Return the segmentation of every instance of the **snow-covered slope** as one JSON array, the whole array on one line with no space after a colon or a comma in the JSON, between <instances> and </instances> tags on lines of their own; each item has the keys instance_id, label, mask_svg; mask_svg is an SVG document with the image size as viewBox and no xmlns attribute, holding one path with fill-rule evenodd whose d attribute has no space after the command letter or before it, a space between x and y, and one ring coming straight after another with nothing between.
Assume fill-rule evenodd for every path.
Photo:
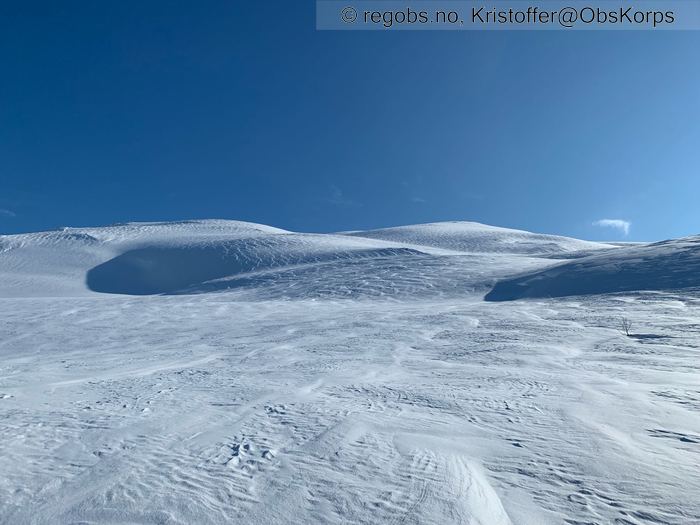
<instances>
[{"instance_id":1,"label":"snow-covered slope","mask_svg":"<svg viewBox=\"0 0 700 525\"><path fill-rule=\"evenodd\" d=\"M700 286L700 238L696 237L647 245L617 246L493 227L469 222L436 223L341 234L316 234L296 233L262 225L237 221L212 220L169 223L133 223L101 228L68 228L56 231L0 237L0 297L85 296L96 292L135 295L199 293L230 290L239 292L249 298L295 298L381 296L460 296L471 293L488 293L487 300L501 300L641 290L654 290ZM571 259L563 264L551 265L555 258Z\"/></svg>"},{"instance_id":2,"label":"snow-covered slope","mask_svg":"<svg viewBox=\"0 0 700 525\"><path fill-rule=\"evenodd\" d=\"M404 226L365 231L347 232L346 235L391 241L414 245L425 246L469 253L491 253L520 254L545 256L591 250L610 249L610 245L558 236L539 234L518 230L496 227L473 222L454 221Z\"/></svg>"},{"instance_id":3,"label":"snow-covered slope","mask_svg":"<svg viewBox=\"0 0 700 525\"><path fill-rule=\"evenodd\" d=\"M68 228L58 231L0 237L0 295L17 297L42 296L78 296L95 292L138 295L168 293L196 293L235 289L255 290L264 296L293 297L379 295L422 293L463 293L490 286L496 278L547 264L540 256L574 256L582 250L612 249L606 245L469 223L440 223L342 235L296 233L262 225L237 221L209 220L168 223L133 223L101 228ZM527 255L515 261L509 256Z\"/></svg>"},{"instance_id":4,"label":"snow-covered slope","mask_svg":"<svg viewBox=\"0 0 700 525\"><path fill-rule=\"evenodd\" d=\"M491 301L500 301L524 298L555 297L649 290L665 290L700 287L700 235L639 246L622 247L612 251L592 255L549 268L506 279L498 283L485 298Z\"/></svg>"},{"instance_id":5,"label":"snow-covered slope","mask_svg":"<svg viewBox=\"0 0 700 525\"><path fill-rule=\"evenodd\" d=\"M242 239L192 243L185 245L157 246L130 250L90 270L87 274L87 284L90 289L98 292L142 295L199 291L199 287L208 283L207 292L227 288L223 278L234 278L253 272L263 272L293 266L365 259L425 255L418 251L400 247L389 247L366 242L329 236L300 234L266 235ZM216 286L208 282L218 280Z\"/></svg>"},{"instance_id":6,"label":"snow-covered slope","mask_svg":"<svg viewBox=\"0 0 700 525\"><path fill-rule=\"evenodd\" d=\"M15 235L0 236L0 296L9 297L82 295L89 292L86 286L86 274L92 268L129 250L150 247L181 246L205 241L217 242L263 235L286 234L284 230L267 226L239 221L208 220L154 223L132 223L99 228L64 228L64 230Z\"/></svg>"},{"instance_id":7,"label":"snow-covered slope","mask_svg":"<svg viewBox=\"0 0 700 525\"><path fill-rule=\"evenodd\" d=\"M551 295L553 289L609 290L618 286L679 288L694 283L698 274L698 237L645 246L615 247L466 223L421 225L367 233L312 235L234 221L195 221L179 223L133 224L0 237L0 523L50 525L115 523L225 525L233 523L272 524L419 523L423 525L700 524L698 458L700 443L700 401L697 360L700 343L700 292L686 288L668 292L598 295L530 301L486 302L481 298L498 281L527 273L523 289ZM622 315L634 322L629 337L618 328ZM555 258L576 259L557 266Z\"/></svg>"},{"instance_id":8,"label":"snow-covered slope","mask_svg":"<svg viewBox=\"0 0 700 525\"><path fill-rule=\"evenodd\" d=\"M328 235L298 234L267 226L237 221L208 220L171 223L136 223L100 228L68 228L56 231L0 237L0 296L72 296L95 292L135 294L171 293L200 284L210 280L283 266L316 263L323 261L419 254L419 252L391 243Z\"/></svg>"}]
</instances>

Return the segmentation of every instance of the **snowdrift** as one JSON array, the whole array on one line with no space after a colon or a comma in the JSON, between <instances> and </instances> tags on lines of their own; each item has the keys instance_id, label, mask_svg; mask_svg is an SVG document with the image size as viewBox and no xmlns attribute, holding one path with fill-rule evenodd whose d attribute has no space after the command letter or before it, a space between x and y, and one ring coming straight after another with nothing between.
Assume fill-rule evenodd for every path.
<instances>
[{"instance_id":1,"label":"snowdrift","mask_svg":"<svg viewBox=\"0 0 700 525\"><path fill-rule=\"evenodd\" d=\"M373 230L343 233L345 235L390 241L419 246L424 246L465 253L486 253L517 254L535 256L552 256L576 252L606 249L611 249L610 245L551 235L539 234L518 230L497 227L471 222L454 221L404 226Z\"/></svg>"},{"instance_id":2,"label":"snowdrift","mask_svg":"<svg viewBox=\"0 0 700 525\"><path fill-rule=\"evenodd\" d=\"M99 228L65 228L61 230L17 235L0 236L0 297L24 297L79 296L90 292L86 285L86 274L92 268L130 250L153 247L161 247L206 242L217 242L266 235L284 234L289 233L277 228L239 221L214 220L152 223L131 223Z\"/></svg>"},{"instance_id":3,"label":"snowdrift","mask_svg":"<svg viewBox=\"0 0 700 525\"><path fill-rule=\"evenodd\" d=\"M284 236L268 236L258 238L181 246L153 247L131 250L92 269L87 274L87 286L93 291L105 293L141 295L208 292L229 289L242 283L221 280L253 272L260 272L284 267L358 259L391 257L405 255L424 255L417 251L404 248L370 248L360 243L329 242L330 238L300 234Z\"/></svg>"},{"instance_id":4,"label":"snowdrift","mask_svg":"<svg viewBox=\"0 0 700 525\"><path fill-rule=\"evenodd\" d=\"M686 238L661 242L640 246L621 247L611 251L586 257L542 270L536 271L500 281L484 299L488 301L504 301L529 298L557 297L651 290L661 290L700 287L700 235Z\"/></svg>"}]
</instances>

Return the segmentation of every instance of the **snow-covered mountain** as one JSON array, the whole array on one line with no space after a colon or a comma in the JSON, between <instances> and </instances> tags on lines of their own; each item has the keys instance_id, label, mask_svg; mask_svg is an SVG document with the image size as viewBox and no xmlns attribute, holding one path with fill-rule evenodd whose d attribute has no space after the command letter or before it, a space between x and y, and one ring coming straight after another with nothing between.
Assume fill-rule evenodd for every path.
<instances>
[{"instance_id":1,"label":"snow-covered mountain","mask_svg":"<svg viewBox=\"0 0 700 525\"><path fill-rule=\"evenodd\" d=\"M517 271L547 264L544 256L564 256L612 248L606 245L573 239L498 228L467 222L436 223L346 234L315 234L295 233L267 226L237 221L210 220L169 223L136 223L100 228L68 228L58 231L0 237L0 294L7 296L72 296L95 292L141 295L164 293L193 293L262 286L267 292L285 296L330 293L383 295L424 289L463 291L488 286L494 278ZM300 294L299 282L311 285ZM421 286L422 273L426 284Z\"/></svg>"},{"instance_id":2,"label":"snow-covered mountain","mask_svg":"<svg viewBox=\"0 0 700 525\"><path fill-rule=\"evenodd\" d=\"M494 227L471 222L446 222L334 234L295 233L268 226L238 221L204 220L163 223L134 223L98 228L67 228L57 231L0 236L0 295L5 297L80 296L96 292L128 295L187 294L234 290L252 297L306 298L328 296L458 295L484 292L488 300L497 301L533 297L551 297L642 290L658 290L700 286L700 236L646 245L613 245Z\"/></svg>"}]
</instances>

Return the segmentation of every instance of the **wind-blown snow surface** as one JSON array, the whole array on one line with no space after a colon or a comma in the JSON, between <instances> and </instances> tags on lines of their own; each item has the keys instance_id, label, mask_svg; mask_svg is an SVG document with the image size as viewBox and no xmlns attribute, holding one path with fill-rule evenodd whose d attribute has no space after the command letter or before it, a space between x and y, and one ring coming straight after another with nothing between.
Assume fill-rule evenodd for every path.
<instances>
[{"instance_id":1,"label":"wind-blown snow surface","mask_svg":"<svg viewBox=\"0 0 700 525\"><path fill-rule=\"evenodd\" d=\"M428 225L346 235L298 234L264 226L230 221L199 221L175 224L139 224L0 237L0 523L278 523L669 524L700 524L700 323L700 295L694 289L643 291L639 285L628 293L487 303L481 299L497 282L557 265L555 258L599 257L624 259L624 248L461 223ZM623 315L634 321L632 338L621 334L617 324ZM671 275L689 278L679 263Z\"/></svg>"},{"instance_id":2,"label":"wind-blown snow surface","mask_svg":"<svg viewBox=\"0 0 700 525\"><path fill-rule=\"evenodd\" d=\"M658 290L692 288L700 287L700 235L687 238L656 243L644 246L632 246L593 255L559 265L501 281L494 288L486 297L487 301L511 300L529 297L557 297L643 290Z\"/></svg>"},{"instance_id":3,"label":"wind-blown snow surface","mask_svg":"<svg viewBox=\"0 0 700 525\"><path fill-rule=\"evenodd\" d=\"M433 247L472 253L495 253L537 255L560 255L578 251L597 250L607 246L592 242L558 236L540 234L491 226L478 223L454 221L388 228L361 232L348 232L347 235L392 241L416 245Z\"/></svg>"}]
</instances>

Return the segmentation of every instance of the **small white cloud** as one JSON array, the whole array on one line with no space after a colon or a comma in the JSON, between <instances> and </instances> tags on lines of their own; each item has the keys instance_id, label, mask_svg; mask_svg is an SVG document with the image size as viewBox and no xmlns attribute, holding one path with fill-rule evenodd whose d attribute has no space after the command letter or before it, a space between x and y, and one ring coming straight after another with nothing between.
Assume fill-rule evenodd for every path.
<instances>
[{"instance_id":1,"label":"small white cloud","mask_svg":"<svg viewBox=\"0 0 700 525\"><path fill-rule=\"evenodd\" d=\"M11 210L8 209L0 208L0 216L11 217L16 217L16 213Z\"/></svg>"},{"instance_id":2,"label":"small white cloud","mask_svg":"<svg viewBox=\"0 0 700 525\"><path fill-rule=\"evenodd\" d=\"M631 222L629 221L618 219L602 219L591 223L595 226L615 229L627 236L629 232L631 226Z\"/></svg>"}]
</instances>

